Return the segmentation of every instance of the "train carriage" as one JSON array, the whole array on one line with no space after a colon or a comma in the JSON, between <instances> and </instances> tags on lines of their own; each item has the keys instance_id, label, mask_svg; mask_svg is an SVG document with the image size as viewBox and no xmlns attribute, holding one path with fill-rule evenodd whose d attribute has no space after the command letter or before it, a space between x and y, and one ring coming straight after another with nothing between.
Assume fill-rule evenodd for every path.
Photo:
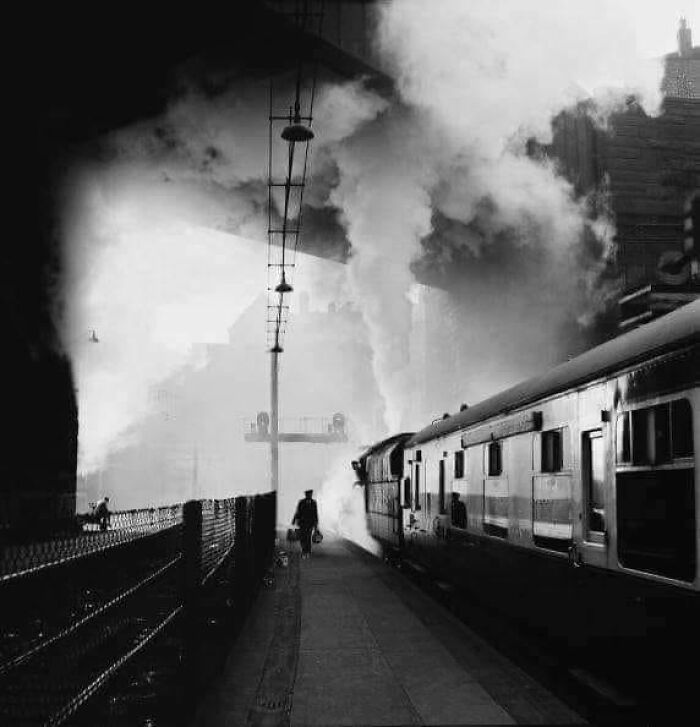
<instances>
[{"instance_id":1,"label":"train carriage","mask_svg":"<svg viewBox=\"0 0 700 727\"><path fill-rule=\"evenodd\" d=\"M678 645L698 636L700 481L700 302L695 302L565 363L548 372L423 429L404 441L404 460L396 526L403 532L402 553L457 589L457 593L543 637L576 665L608 673L637 691L650 674L678 674ZM373 467L371 451L364 466Z\"/></svg>"},{"instance_id":2,"label":"train carriage","mask_svg":"<svg viewBox=\"0 0 700 727\"><path fill-rule=\"evenodd\" d=\"M399 488L403 479L404 459L404 445L413 433L403 433L391 437L370 447L352 464L358 478L358 482L364 487L365 508L369 530L382 545L386 553L395 553L401 550L403 543L403 532L401 500Z\"/></svg>"}]
</instances>

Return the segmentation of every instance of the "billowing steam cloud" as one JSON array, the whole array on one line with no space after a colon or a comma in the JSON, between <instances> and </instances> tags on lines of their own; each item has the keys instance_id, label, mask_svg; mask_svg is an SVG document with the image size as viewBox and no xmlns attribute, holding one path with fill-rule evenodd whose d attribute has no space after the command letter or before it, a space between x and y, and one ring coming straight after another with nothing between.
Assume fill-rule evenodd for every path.
<instances>
[{"instance_id":1,"label":"billowing steam cloud","mask_svg":"<svg viewBox=\"0 0 700 727\"><path fill-rule=\"evenodd\" d=\"M264 286L264 250L261 246L202 226L208 201L153 179L153 175L133 167L85 171L75 190L81 201L80 214L72 219L69 229L76 267L70 307L70 327L65 336L76 366L80 423L79 452L81 473L101 468L108 453L127 443L123 433L154 407L154 387L191 359L193 342L222 339L229 324Z\"/></svg>"},{"instance_id":2,"label":"billowing steam cloud","mask_svg":"<svg viewBox=\"0 0 700 727\"><path fill-rule=\"evenodd\" d=\"M83 472L102 468L108 455L130 441L124 434L154 408L153 388L194 357L192 343L224 340L227 328L246 305L265 288L265 271L268 84L239 84L212 98L193 86L173 102L163 117L120 130L104 140L100 161L78 162L66 186L63 234L67 260L66 304L69 316L63 339L75 362L79 392L79 469ZM388 105L385 100L368 95L358 81L342 87L324 86L319 95L316 115L328 144L340 141ZM318 208L327 202L329 184L319 186L321 197L308 200ZM319 173L334 165L319 149Z\"/></svg>"},{"instance_id":3,"label":"billowing steam cloud","mask_svg":"<svg viewBox=\"0 0 700 727\"><path fill-rule=\"evenodd\" d=\"M402 97L409 103L431 110L461 148L492 159L501 156L506 145L519 135L537 136L544 141L549 136L551 119L562 109L583 98L615 88L618 99L634 92L649 113L657 109L660 99L661 64L639 57L629 13L625 3L613 0L574 1L540 0L536 3L523 3L516 0L471 0L467 3L456 0L442 0L438 9L418 0L404 0L386 5L379 28L380 47L393 64Z\"/></svg>"},{"instance_id":4,"label":"billowing steam cloud","mask_svg":"<svg viewBox=\"0 0 700 727\"><path fill-rule=\"evenodd\" d=\"M337 234L338 209L351 247L347 281L368 326L378 388L385 401L385 432L425 424L407 400L422 372L412 354L414 270L426 261L446 271L460 267L445 308L457 321L445 326L452 340L469 342L459 358L482 376L467 394L474 399L563 355L552 343L568 320L590 320L596 283L608 245L605 219L590 219L588 201L578 200L552 163L525 155L527 138L549 139L553 115L591 94L605 114L633 91L651 114L659 102L660 65L645 64L636 53L622 5L606 2L443 0L437 5L418 0L404 0L383 5L376 43L396 77L398 98L386 99L364 90L362 82L322 84L316 108L312 177L306 200L313 214L304 214L304 239L322 239ZM266 84L236 84L213 96L195 85L173 101L165 115L106 138L101 159L79 167L73 179L64 232L70 261L68 346L78 366L81 468L97 468L149 406L147 391L191 358L190 343L217 337L255 293L264 290L264 260L268 101ZM535 330L527 357L514 357L518 338L524 329ZM514 364L496 376L495 360ZM436 339L436 357L450 341ZM100 343L89 342L89 329L95 329ZM572 290L571 279L589 281ZM445 372L463 378L469 371Z\"/></svg>"},{"instance_id":5,"label":"billowing steam cloud","mask_svg":"<svg viewBox=\"0 0 700 727\"><path fill-rule=\"evenodd\" d=\"M63 233L68 267L67 294L68 325L64 337L77 371L79 408L79 470L85 472L101 468L108 454L127 443L125 432L154 407L154 386L192 359L194 342L222 340L229 324L265 285L265 253L262 245L248 243L246 238L264 239L266 134L258 116L263 103L264 90L246 87L212 100L192 90L174 102L164 117L125 129L105 138L100 159L77 163L67 186ZM87 333L94 329L97 342ZM217 229L237 235L223 235Z\"/></svg>"},{"instance_id":6,"label":"billowing steam cloud","mask_svg":"<svg viewBox=\"0 0 700 727\"><path fill-rule=\"evenodd\" d=\"M353 450L346 449L335 460L327 474L318 497L320 528L353 541L374 554L378 554L380 550L379 545L368 533L365 516L364 493L362 488L354 485L354 474L347 464L357 455Z\"/></svg>"},{"instance_id":7,"label":"billowing steam cloud","mask_svg":"<svg viewBox=\"0 0 700 727\"><path fill-rule=\"evenodd\" d=\"M336 156L340 172L340 182L330 198L342 210L352 248L348 277L364 312L374 353L374 369L378 384L386 404L386 423L389 431L396 431L406 417L404 406L412 386L409 363L409 345L411 333L411 310L407 296L413 281L409 263L420 254L420 239L430 232L431 205L428 190L436 181L430 177L435 171L422 163L425 141L420 135L421 124L402 109L396 114L386 114L379 123L371 125L339 149Z\"/></svg>"},{"instance_id":8,"label":"billowing steam cloud","mask_svg":"<svg viewBox=\"0 0 700 727\"><path fill-rule=\"evenodd\" d=\"M591 310L590 287L557 286L556 280L592 277L589 270L576 270L585 261L584 242L598 236L598 253L605 254L608 230L603 221L590 219L585 201L575 201L572 188L551 163L525 156L527 138L549 141L553 116L592 93L604 97L606 112L633 91L651 113L659 103L660 64L644 64L636 54L621 8L602 7L560 2L526 3L447 0L436 7L417 0L407 0L383 5L378 32L379 48L393 68L402 102L334 150L340 179L330 198L341 209L352 249L350 279L371 332L378 385L387 403L386 424L389 431L421 424L408 419L412 372L407 353L411 330L410 265L421 254L421 241L430 240L435 258L449 265L457 254L471 260L478 271L483 260L502 259L502 269L512 268L507 259L521 258L520 274L530 275L530 285L503 276L492 291L482 289L478 311L489 319L489 302L504 297L504 285L528 296L512 295L511 321L499 305L499 330L517 332L524 302L561 310L555 331L569 318L584 320Z\"/></svg>"}]
</instances>

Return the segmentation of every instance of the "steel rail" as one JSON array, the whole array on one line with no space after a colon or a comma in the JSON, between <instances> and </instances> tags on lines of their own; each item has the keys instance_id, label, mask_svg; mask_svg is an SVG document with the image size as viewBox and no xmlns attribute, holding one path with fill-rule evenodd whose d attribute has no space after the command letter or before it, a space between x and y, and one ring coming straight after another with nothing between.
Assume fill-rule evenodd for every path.
<instances>
[{"instance_id":1,"label":"steel rail","mask_svg":"<svg viewBox=\"0 0 700 727\"><path fill-rule=\"evenodd\" d=\"M183 611L184 606L178 606L138 644L120 658L112 665L104 671L44 723L44 727L57 727L63 724L90 698L105 685L110 678L159 634Z\"/></svg>"},{"instance_id":2,"label":"steel rail","mask_svg":"<svg viewBox=\"0 0 700 727\"><path fill-rule=\"evenodd\" d=\"M182 559L182 555L178 555L159 569L83 618L57 634L43 641L27 651L0 665L0 677L17 667L20 666L66 637L74 633L79 629L122 602L139 590L157 579L170 569Z\"/></svg>"}]
</instances>

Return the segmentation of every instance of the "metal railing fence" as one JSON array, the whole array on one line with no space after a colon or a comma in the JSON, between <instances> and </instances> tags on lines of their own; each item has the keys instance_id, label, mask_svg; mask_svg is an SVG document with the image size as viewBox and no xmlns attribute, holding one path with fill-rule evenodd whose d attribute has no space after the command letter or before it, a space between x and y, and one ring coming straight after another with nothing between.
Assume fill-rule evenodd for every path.
<instances>
[{"instance_id":1,"label":"metal railing fence","mask_svg":"<svg viewBox=\"0 0 700 727\"><path fill-rule=\"evenodd\" d=\"M0 725L67 725L186 724L206 683L221 666L270 562L274 547L275 495L270 494L213 501L192 501L170 508L113 513L107 530L10 547L11 555L3 554L0 589Z\"/></svg>"},{"instance_id":2,"label":"metal railing fence","mask_svg":"<svg viewBox=\"0 0 700 727\"><path fill-rule=\"evenodd\" d=\"M61 534L55 537L27 543L4 544L0 552L0 582L19 577L32 572L105 550L179 524L182 520L182 505L178 504L170 506L137 510L117 511L110 514L107 530L101 531L99 523L84 521L76 517L74 532Z\"/></svg>"}]
</instances>

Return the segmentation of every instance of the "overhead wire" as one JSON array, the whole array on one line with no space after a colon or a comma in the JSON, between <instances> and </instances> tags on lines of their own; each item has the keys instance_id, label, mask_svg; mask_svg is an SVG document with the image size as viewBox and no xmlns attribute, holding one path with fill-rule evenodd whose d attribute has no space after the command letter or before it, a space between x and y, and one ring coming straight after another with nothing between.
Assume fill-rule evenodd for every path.
<instances>
[{"instance_id":1,"label":"overhead wire","mask_svg":"<svg viewBox=\"0 0 700 727\"><path fill-rule=\"evenodd\" d=\"M274 103L273 84L271 79L270 86L270 106L268 148L268 252L267 256L268 278L268 298L267 309L268 345L276 349L281 348L288 318L289 305L284 305L284 294L292 291L285 288L293 279L301 231L303 198L308 175L310 155L310 138L303 141L289 140L285 185L275 183L273 179L273 162L274 150L273 126L275 121L286 117L274 115ZM290 124L299 124L303 118L308 124L308 129L312 126L314 104L317 86L318 62L315 57L313 61L308 115L301 116L302 77L304 62L301 55L298 60L295 84L294 113L291 106L287 119ZM312 17L320 18L316 32L320 38L322 31L324 0L320 0L318 13L311 12L312 0L297 1L293 15L301 32L306 32L307 21ZM284 197L280 230L273 227L273 188L284 185ZM300 143L305 143L304 158L299 181L294 179L295 146ZM296 209L294 229L290 229L290 202ZM279 268L279 284L275 286L277 268ZM293 244L288 245L289 236L293 236ZM291 201L293 196L298 196L297 202ZM281 234L281 245L276 239ZM280 247L280 253L275 252L275 247ZM292 189L299 191L292 195ZM278 257L280 262L274 262ZM276 293L277 299L272 298Z\"/></svg>"}]
</instances>

